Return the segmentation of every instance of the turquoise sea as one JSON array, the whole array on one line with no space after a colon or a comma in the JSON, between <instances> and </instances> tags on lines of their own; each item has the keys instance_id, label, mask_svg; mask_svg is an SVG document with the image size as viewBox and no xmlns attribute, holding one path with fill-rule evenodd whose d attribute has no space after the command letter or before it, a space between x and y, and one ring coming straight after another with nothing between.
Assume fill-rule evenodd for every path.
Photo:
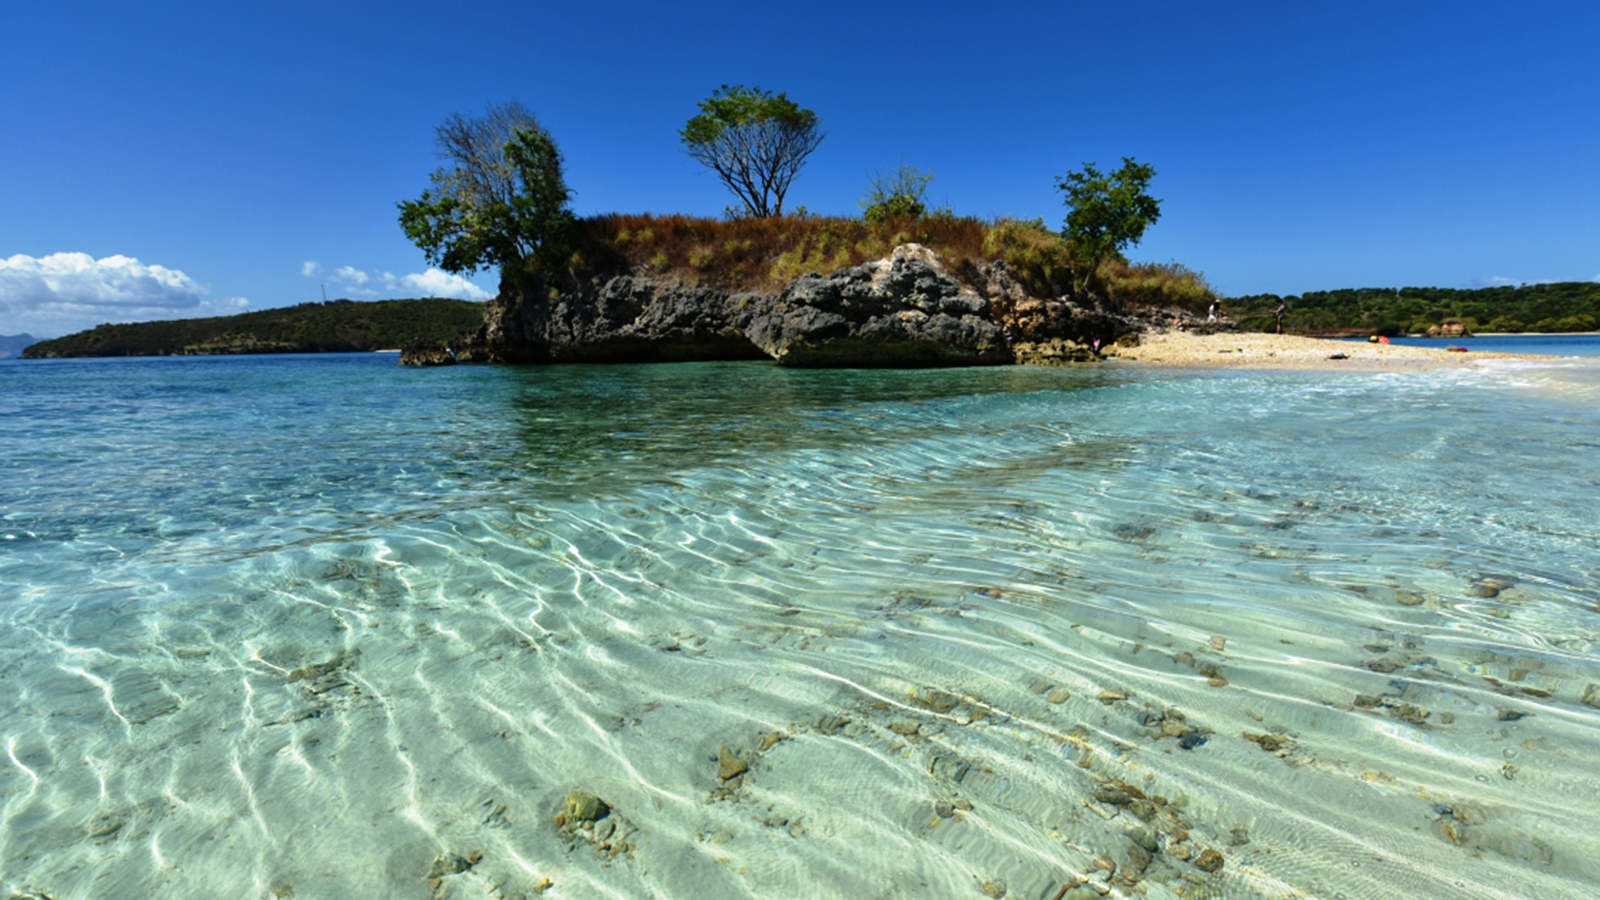
<instances>
[{"instance_id":1,"label":"turquoise sea","mask_svg":"<svg viewBox=\"0 0 1600 900\"><path fill-rule=\"evenodd\" d=\"M1496 334L1480 335L1469 338L1437 338L1404 336L1392 338L1391 343L1398 345L1441 348L1462 347L1471 352L1497 352L1542 355L1569 356L1600 356L1600 336L1584 333L1579 334ZM1354 340L1365 342L1367 338L1355 338Z\"/></svg>"},{"instance_id":2,"label":"turquoise sea","mask_svg":"<svg viewBox=\"0 0 1600 900\"><path fill-rule=\"evenodd\" d=\"M1001 368L939 371L791 371L760 363L604 367L401 369L393 354L0 362L0 897L45 898L985 898L1587 898L1600 885L1600 358L1593 355L1400 372Z\"/></svg>"}]
</instances>

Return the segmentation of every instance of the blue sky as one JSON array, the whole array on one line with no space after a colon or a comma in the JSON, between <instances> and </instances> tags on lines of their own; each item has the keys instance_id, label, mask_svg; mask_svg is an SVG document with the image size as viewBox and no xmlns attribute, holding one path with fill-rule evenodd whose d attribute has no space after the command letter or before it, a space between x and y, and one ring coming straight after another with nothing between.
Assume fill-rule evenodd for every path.
<instances>
[{"instance_id":1,"label":"blue sky","mask_svg":"<svg viewBox=\"0 0 1600 900\"><path fill-rule=\"evenodd\" d=\"M928 197L965 215L1039 217L1058 227L1066 212L1053 180L1091 160L1110 168L1126 155L1154 165L1163 215L1130 257L1198 268L1225 295L1372 286L1476 286L1490 282L1600 279L1600 3L1582 2L1074 2L756 4L745 2L297 2L63 2L8 7L0 70L0 333L49 337L98 324L262 309L328 297L481 296L495 287L493 272L464 281L433 271L397 226L395 203L429 187L434 129L447 114L514 99L532 108L562 147L578 214L619 211L718 215L733 197L683 154L676 132L721 83L778 89L819 114L827 134L788 198L818 213L853 215L870 174L907 163L935 173Z\"/></svg>"}]
</instances>

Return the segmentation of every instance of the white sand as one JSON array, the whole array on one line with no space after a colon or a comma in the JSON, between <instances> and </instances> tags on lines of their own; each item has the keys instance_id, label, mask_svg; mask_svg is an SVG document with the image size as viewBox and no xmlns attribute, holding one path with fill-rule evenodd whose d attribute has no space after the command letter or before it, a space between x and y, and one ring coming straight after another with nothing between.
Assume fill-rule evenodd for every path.
<instances>
[{"instance_id":1,"label":"white sand","mask_svg":"<svg viewBox=\"0 0 1600 900\"><path fill-rule=\"evenodd\" d=\"M1483 359L1526 358L1516 354L1473 351L1463 352L1413 346L1256 333L1236 333L1205 335L1171 330L1144 334L1138 347L1111 346L1102 352L1107 358L1147 364L1178 367L1211 366L1243 368L1339 368L1382 369L1390 367L1427 367L1470 364ZM1344 354L1348 359L1330 359L1335 354Z\"/></svg>"}]
</instances>

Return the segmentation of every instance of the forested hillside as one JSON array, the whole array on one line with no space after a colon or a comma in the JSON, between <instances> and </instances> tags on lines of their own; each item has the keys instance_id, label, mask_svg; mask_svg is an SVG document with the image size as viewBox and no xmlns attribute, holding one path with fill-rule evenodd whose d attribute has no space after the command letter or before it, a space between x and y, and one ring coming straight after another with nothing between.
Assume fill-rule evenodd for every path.
<instances>
[{"instance_id":1,"label":"forested hillside","mask_svg":"<svg viewBox=\"0 0 1600 900\"><path fill-rule=\"evenodd\" d=\"M459 300L427 298L360 302L340 300L264 310L224 317L123 324L104 324L93 329L29 345L22 358L235 354L364 351L397 348L413 338L426 338L442 342L483 322L483 304Z\"/></svg>"},{"instance_id":2,"label":"forested hillside","mask_svg":"<svg viewBox=\"0 0 1600 900\"><path fill-rule=\"evenodd\" d=\"M1568 282L1469 289L1429 288L1419 287L1343 289L1283 297L1273 294L1249 295L1224 302L1230 316L1247 328L1270 331L1274 329L1273 312L1280 300L1287 305L1286 330L1299 333L1364 332L1387 334L1419 333L1450 320L1460 321L1469 332L1567 332L1600 330L1600 282Z\"/></svg>"}]
</instances>

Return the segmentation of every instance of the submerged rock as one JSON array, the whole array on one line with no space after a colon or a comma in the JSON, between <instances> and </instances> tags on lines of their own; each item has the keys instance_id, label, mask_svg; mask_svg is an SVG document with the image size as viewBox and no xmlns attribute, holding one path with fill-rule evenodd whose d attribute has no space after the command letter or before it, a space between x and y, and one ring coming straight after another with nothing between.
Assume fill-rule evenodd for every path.
<instances>
[{"instance_id":1,"label":"submerged rock","mask_svg":"<svg viewBox=\"0 0 1600 900\"><path fill-rule=\"evenodd\" d=\"M724 781L730 780L746 772L750 765L727 747L723 745L718 752L718 777Z\"/></svg>"},{"instance_id":2,"label":"submerged rock","mask_svg":"<svg viewBox=\"0 0 1600 900\"><path fill-rule=\"evenodd\" d=\"M438 878L467 871L474 864L468 859L452 853L444 853L435 857L426 877L430 879Z\"/></svg>"},{"instance_id":3,"label":"submerged rock","mask_svg":"<svg viewBox=\"0 0 1600 900\"><path fill-rule=\"evenodd\" d=\"M563 804L563 814L567 823L600 820L610 813L611 806L593 793L581 790L573 790L566 798Z\"/></svg>"}]
</instances>

